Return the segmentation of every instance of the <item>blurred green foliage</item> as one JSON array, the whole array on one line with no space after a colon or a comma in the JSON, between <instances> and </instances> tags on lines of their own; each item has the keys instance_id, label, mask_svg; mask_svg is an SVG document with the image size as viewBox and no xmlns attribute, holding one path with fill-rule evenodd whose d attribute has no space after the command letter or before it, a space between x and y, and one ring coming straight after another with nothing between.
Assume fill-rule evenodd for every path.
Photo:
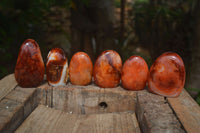
<instances>
[{"instance_id":1,"label":"blurred green foliage","mask_svg":"<svg viewBox=\"0 0 200 133\"><path fill-rule=\"evenodd\" d=\"M188 91L193 91L198 92L198 94L194 99L200 106L200 89L192 88L184 88Z\"/></svg>"},{"instance_id":2,"label":"blurred green foliage","mask_svg":"<svg viewBox=\"0 0 200 133\"><path fill-rule=\"evenodd\" d=\"M199 91L197 98L195 99L198 104L200 105L200 93Z\"/></svg>"},{"instance_id":3,"label":"blurred green foliage","mask_svg":"<svg viewBox=\"0 0 200 133\"><path fill-rule=\"evenodd\" d=\"M169 0L165 1L161 1L152 4L150 1L144 0L136 0L134 4L133 5L132 17L132 25L139 40L143 45L150 49L151 53L154 53L153 48L155 51L159 51L156 56L165 51L170 50L177 52L182 56L184 56L184 52L185 54L187 49L189 51L192 40L193 32L191 32L191 31L193 27L193 17L191 13L193 9L193 4L197 0L191 0L194 2L192 3L191 1L187 0L179 0L171 1Z\"/></svg>"},{"instance_id":4,"label":"blurred green foliage","mask_svg":"<svg viewBox=\"0 0 200 133\"><path fill-rule=\"evenodd\" d=\"M142 0L136 0L133 6L132 12L129 13L132 17L131 24L134 30L136 37L138 37L139 42L149 50L150 50L151 56L155 59L157 56L166 51L172 51L176 52L181 55L186 65L186 69L189 68L190 63L191 59L192 47L194 41L195 25L195 16L196 12L195 11L196 5L198 0L168 0L164 1ZM200 93L199 89L185 88L189 91L194 91L198 92L198 96L195 99L200 106Z\"/></svg>"},{"instance_id":5,"label":"blurred green foliage","mask_svg":"<svg viewBox=\"0 0 200 133\"><path fill-rule=\"evenodd\" d=\"M114 3L116 8L120 8L121 4L121 0L115 0Z\"/></svg>"},{"instance_id":6,"label":"blurred green foliage","mask_svg":"<svg viewBox=\"0 0 200 133\"><path fill-rule=\"evenodd\" d=\"M36 40L42 49L46 47L44 42L44 38L43 34L45 34L46 30L51 26L49 21L52 21L47 19L47 15L48 15L53 12L50 7L53 7L58 6L62 8L69 9L69 7L73 5L73 0L1 0L0 3L0 54L2 55L0 58L1 61L0 66L0 78L4 77L4 76L10 72L14 72L14 68L17 58L20 46L26 38L31 38ZM89 5L89 0L81 0L80 2L84 3L85 5ZM58 30L60 30L58 26Z\"/></svg>"},{"instance_id":7,"label":"blurred green foliage","mask_svg":"<svg viewBox=\"0 0 200 133\"><path fill-rule=\"evenodd\" d=\"M2 55L0 58L1 61L0 66L0 76L1 78L7 74L8 74L9 69L14 69L15 64L20 45L22 44L25 39L30 38L37 39L38 43L42 40L41 36L45 31L45 29L48 25L46 20L45 19L45 12L49 11L51 6L53 5L66 6L68 1L68 0L65 1L61 0L33 0L35 1L27 0L1 0L0 3L0 54ZM40 45L45 45L41 43Z\"/></svg>"},{"instance_id":8,"label":"blurred green foliage","mask_svg":"<svg viewBox=\"0 0 200 133\"><path fill-rule=\"evenodd\" d=\"M184 50L190 50L192 43L193 38L194 22L194 12L196 4L198 0L157 0L157 3L151 3L155 0L135 0L132 5L132 9L129 13L129 29L131 26L131 29L126 30L125 36L123 42L118 45L122 48L123 60L127 59L131 55L139 55L143 57L147 62L149 66L152 64L152 58L146 54L140 53L142 52L133 51L134 48L127 47L126 43L128 39L133 37L130 37L131 33L135 33L134 34L134 39L150 50L153 45L154 54L159 54L168 49L172 49L176 52L180 53L180 55L184 57L184 53L188 54L189 52ZM0 78L8 74L10 69L14 69L20 45L22 44L25 39L30 38L37 39L37 41L41 47L45 48L45 45L42 40L44 40L42 35L49 26L49 22L45 19L46 14L50 11L50 7L54 6L58 6L68 8L71 6L75 6L72 0L4 0L0 0L0 55L1 53L0 61L1 59L0 68ZM84 3L86 6L90 4L90 0L80 0L80 2ZM119 8L120 6L120 0L115 0L115 6ZM200 91L196 101L200 104ZM195 89L196 91L199 89Z\"/></svg>"}]
</instances>

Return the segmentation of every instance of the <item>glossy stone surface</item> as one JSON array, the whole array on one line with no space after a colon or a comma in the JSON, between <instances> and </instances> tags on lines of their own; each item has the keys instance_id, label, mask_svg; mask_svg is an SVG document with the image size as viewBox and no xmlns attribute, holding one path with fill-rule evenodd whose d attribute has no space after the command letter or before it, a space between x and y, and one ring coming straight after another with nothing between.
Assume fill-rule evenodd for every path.
<instances>
[{"instance_id":1,"label":"glossy stone surface","mask_svg":"<svg viewBox=\"0 0 200 133\"><path fill-rule=\"evenodd\" d=\"M93 65L91 60L89 56L86 53L82 52L78 52L76 53L75 53L71 59L69 67L69 74L70 82L75 85L87 85L91 82L92 78Z\"/></svg>"},{"instance_id":2,"label":"glossy stone surface","mask_svg":"<svg viewBox=\"0 0 200 133\"><path fill-rule=\"evenodd\" d=\"M59 48L54 48L48 53L46 67L47 80L50 85L54 86L58 86L62 85L60 86L66 85L66 83L68 79L68 61L66 56L63 50Z\"/></svg>"},{"instance_id":3,"label":"glossy stone surface","mask_svg":"<svg viewBox=\"0 0 200 133\"><path fill-rule=\"evenodd\" d=\"M150 69L150 74L148 78L148 87L150 92L160 95L170 97L175 97L179 96L184 86L185 82L185 67L183 61L179 55L175 53L169 52L167 52L158 57L153 64Z\"/></svg>"},{"instance_id":4,"label":"glossy stone surface","mask_svg":"<svg viewBox=\"0 0 200 133\"><path fill-rule=\"evenodd\" d=\"M44 74L45 69L43 60L41 54L40 49L36 41L35 41L31 39L27 39L21 46L18 57L17 62L15 68L15 76L16 80L21 87L35 87L39 85L40 85L43 80Z\"/></svg>"},{"instance_id":5,"label":"glossy stone surface","mask_svg":"<svg viewBox=\"0 0 200 133\"><path fill-rule=\"evenodd\" d=\"M95 83L99 86L103 88L111 88L115 87L119 84L121 75L122 65L122 61L120 56L116 51L112 50L107 50L103 52L102 52L97 59L94 65L93 74Z\"/></svg>"},{"instance_id":6,"label":"glossy stone surface","mask_svg":"<svg viewBox=\"0 0 200 133\"><path fill-rule=\"evenodd\" d=\"M125 89L137 91L138 90L143 90L146 85L147 80L148 76L148 66L144 59L142 57L138 56L131 56L130 58L126 60L123 66L122 70L121 79L122 85Z\"/></svg>"}]
</instances>

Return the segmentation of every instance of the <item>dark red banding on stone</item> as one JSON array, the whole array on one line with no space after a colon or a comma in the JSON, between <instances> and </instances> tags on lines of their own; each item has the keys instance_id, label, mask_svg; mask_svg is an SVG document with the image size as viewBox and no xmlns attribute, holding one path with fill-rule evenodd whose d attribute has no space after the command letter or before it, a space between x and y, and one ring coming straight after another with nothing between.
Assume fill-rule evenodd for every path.
<instances>
[{"instance_id":1,"label":"dark red banding on stone","mask_svg":"<svg viewBox=\"0 0 200 133\"><path fill-rule=\"evenodd\" d=\"M167 52L158 57L151 67L150 70L150 74L148 80L148 87L150 92L164 96L171 97L175 97L179 96L184 86L185 82L185 67L182 59L178 54L170 52Z\"/></svg>"},{"instance_id":2,"label":"dark red banding on stone","mask_svg":"<svg viewBox=\"0 0 200 133\"><path fill-rule=\"evenodd\" d=\"M17 62L15 68L15 76L16 80L21 87L35 87L41 84L42 80L43 80L44 74L45 69L43 60L41 54L40 49L36 41L35 41L31 39L27 39L21 46L18 57Z\"/></svg>"},{"instance_id":3,"label":"dark red banding on stone","mask_svg":"<svg viewBox=\"0 0 200 133\"><path fill-rule=\"evenodd\" d=\"M112 50L107 50L103 52L102 52L97 59L94 65L94 67L93 74L95 83L99 86L105 88L111 88L115 87L119 84L121 75L122 65L122 61L120 56L116 51Z\"/></svg>"}]
</instances>

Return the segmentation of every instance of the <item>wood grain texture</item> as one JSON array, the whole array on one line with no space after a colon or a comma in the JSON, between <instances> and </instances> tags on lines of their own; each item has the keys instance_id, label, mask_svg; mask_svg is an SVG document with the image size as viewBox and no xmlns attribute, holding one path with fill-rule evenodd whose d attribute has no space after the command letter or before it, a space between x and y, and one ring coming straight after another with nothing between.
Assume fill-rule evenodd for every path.
<instances>
[{"instance_id":1,"label":"wood grain texture","mask_svg":"<svg viewBox=\"0 0 200 133\"><path fill-rule=\"evenodd\" d=\"M142 90L144 91L138 91L137 94L137 98L136 113L138 120L138 122L141 128L141 131L145 133L164 133L168 132L173 133L181 133L185 132L181 127L181 125L167 102L164 97L160 96L150 93L146 90Z\"/></svg>"},{"instance_id":2,"label":"wood grain texture","mask_svg":"<svg viewBox=\"0 0 200 133\"><path fill-rule=\"evenodd\" d=\"M18 86L14 78L14 75L9 75L0 81L0 86L4 89L9 88L5 91L0 90L0 96L4 96L0 101L0 132L13 132L35 108L39 103L55 109L47 108L41 105L27 119L17 131L18 132L67 132L71 133L88 132L95 132L99 133L104 132L118 133L129 132L141 132L137 122L138 121L142 132L153 133L167 132L180 133L186 132L191 133L199 133L200 129L200 107L184 89L178 98L167 98L150 93L146 90L136 92L124 90L121 86L114 88L101 88L92 83L92 84L85 86L79 86L68 83L66 86L52 87L48 85L44 79L44 84L36 88L22 88ZM129 113L136 111L137 119L133 113ZM107 107L103 104L99 103L106 103ZM21 128L24 126L25 124L25 128Z\"/></svg>"},{"instance_id":3,"label":"wood grain texture","mask_svg":"<svg viewBox=\"0 0 200 133\"><path fill-rule=\"evenodd\" d=\"M8 94L5 98L8 99L15 101L18 103L21 103L23 105L24 111L24 118L25 118L34 110L37 105L37 92L36 88L23 88L18 86Z\"/></svg>"},{"instance_id":4,"label":"wood grain texture","mask_svg":"<svg viewBox=\"0 0 200 133\"><path fill-rule=\"evenodd\" d=\"M59 133L63 132L68 133L140 133L140 129L139 128L134 114L130 113L118 113L96 114L84 115L72 114L68 114L68 113L48 108L42 105L39 105L33 112L16 131L16 133L47 133L45 132L52 133Z\"/></svg>"},{"instance_id":5,"label":"wood grain texture","mask_svg":"<svg viewBox=\"0 0 200 133\"><path fill-rule=\"evenodd\" d=\"M8 99L3 99L0 103L0 132L3 133L9 133L15 131L15 130L23 121L23 115L24 117L23 110L23 106L22 104L12 100Z\"/></svg>"},{"instance_id":6,"label":"wood grain texture","mask_svg":"<svg viewBox=\"0 0 200 133\"><path fill-rule=\"evenodd\" d=\"M174 111L181 122L183 126L188 133L199 133L200 131L200 108L199 106L193 99L186 91L184 88L183 90L179 97L175 98L167 98L168 101Z\"/></svg>"},{"instance_id":7,"label":"wood grain texture","mask_svg":"<svg viewBox=\"0 0 200 133\"><path fill-rule=\"evenodd\" d=\"M38 87L37 88L37 97L38 101L37 99L38 104L40 104L50 107L52 107L52 94L53 96L52 90L52 86L49 86L47 82L44 83ZM46 76L45 77L46 79Z\"/></svg>"},{"instance_id":8,"label":"wood grain texture","mask_svg":"<svg viewBox=\"0 0 200 133\"><path fill-rule=\"evenodd\" d=\"M35 108L37 105L37 95L36 88L22 88L18 86L14 89L6 96L4 98L1 102L0 100L0 132L13 132L23 121Z\"/></svg>"},{"instance_id":9,"label":"wood grain texture","mask_svg":"<svg viewBox=\"0 0 200 133\"><path fill-rule=\"evenodd\" d=\"M11 74L7 76L0 80L0 100L1 100L13 89L17 86L17 83L15 79L14 74Z\"/></svg>"},{"instance_id":10,"label":"wood grain texture","mask_svg":"<svg viewBox=\"0 0 200 133\"><path fill-rule=\"evenodd\" d=\"M67 87L53 87L53 94L52 107L66 112L70 112L80 114L84 114L103 113L116 112L131 111L135 111L136 96L136 92L131 91L127 91L123 89L119 86L118 88L113 89L105 88L107 89L101 88L100 88L94 85L82 86L77 86L69 84L68 83Z\"/></svg>"}]
</instances>

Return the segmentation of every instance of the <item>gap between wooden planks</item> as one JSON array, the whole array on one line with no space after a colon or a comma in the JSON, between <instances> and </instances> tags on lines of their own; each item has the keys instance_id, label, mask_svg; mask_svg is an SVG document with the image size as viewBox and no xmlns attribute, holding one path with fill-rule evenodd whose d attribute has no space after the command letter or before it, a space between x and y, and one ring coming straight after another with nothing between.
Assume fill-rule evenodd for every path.
<instances>
[{"instance_id":1,"label":"gap between wooden planks","mask_svg":"<svg viewBox=\"0 0 200 133\"><path fill-rule=\"evenodd\" d=\"M189 94L185 89L183 89L179 97L175 98L167 98L168 101L172 109L173 109L182 125L183 125L184 129L189 133L200 133L200 108L199 106Z\"/></svg>"},{"instance_id":2,"label":"gap between wooden planks","mask_svg":"<svg viewBox=\"0 0 200 133\"><path fill-rule=\"evenodd\" d=\"M171 107L171 108L175 113L180 122L183 126L186 132L192 133L195 132L199 133L200 129L199 130L200 124L200 108L198 104L193 100L187 92L183 89L183 90L180 96L176 98L167 98L168 102ZM4 79L0 80L0 100L3 98L17 86L17 84L14 77L14 74L13 74L6 76ZM141 115L144 115L144 118L151 118L150 116L155 116L153 111L151 115L148 110L147 110L145 106L148 105L150 105L150 101L148 100L146 105L145 100L141 105L141 109L145 109L147 111L143 114L140 112ZM87 91L91 91L94 93L102 92L102 94L104 90L100 89L93 89L95 90L87 89L87 87L85 88ZM156 121L151 121L151 119L146 119L146 122L151 124L152 122L152 124ZM147 92L148 95L152 95L154 98L155 100L156 95L152 94ZM106 89L106 91L111 93L113 91L110 89ZM151 106L151 107L154 111L156 108L155 108ZM141 99L145 99L144 98L141 94ZM139 91L139 93L143 93L145 92ZM117 93L121 93L122 92L121 90ZM68 86L69 88L69 83L66 87ZM38 95L38 90L37 92L37 97ZM115 90L117 89L117 91L118 91L117 87ZM156 106L155 107L158 105L155 103ZM79 88L82 89L82 88L83 87ZM43 91L46 92L46 91L47 90ZM139 101L136 102L139 103ZM138 101L138 96L137 99Z\"/></svg>"}]
</instances>

